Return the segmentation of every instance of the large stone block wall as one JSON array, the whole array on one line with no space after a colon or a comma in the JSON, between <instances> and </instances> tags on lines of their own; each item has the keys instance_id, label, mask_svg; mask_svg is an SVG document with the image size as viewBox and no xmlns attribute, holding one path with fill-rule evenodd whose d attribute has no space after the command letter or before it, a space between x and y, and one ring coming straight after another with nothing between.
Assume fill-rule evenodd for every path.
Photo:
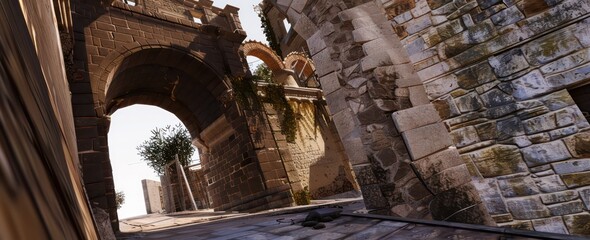
<instances>
[{"instance_id":1,"label":"large stone block wall","mask_svg":"<svg viewBox=\"0 0 590 240\"><path fill-rule=\"evenodd\" d=\"M484 1L410 0L406 1L382 1L389 22L396 32L431 100L451 135L453 142L474 178L478 179L476 186L488 210L498 225L540 231L590 235L589 169L585 153L590 149L587 144L590 126L568 92L572 86L588 83L590 24L590 2L566 0L551 1L535 0L511 1Z\"/></svg>"},{"instance_id":2,"label":"large stone block wall","mask_svg":"<svg viewBox=\"0 0 590 240\"><path fill-rule=\"evenodd\" d=\"M386 18L381 5L372 1L335 2L329 1L270 1L286 15L297 33L306 40L317 71L333 119L362 191L365 203L373 212L407 217L424 218L485 224L493 224L469 176L467 165L461 162L458 152L454 148L448 149L452 144L451 138L429 100L423 85L415 71L403 46ZM413 112L422 107L434 113L415 121L410 121ZM440 165L439 154L445 154L454 164ZM428 173L419 171L417 167L436 170Z\"/></svg>"}]
</instances>

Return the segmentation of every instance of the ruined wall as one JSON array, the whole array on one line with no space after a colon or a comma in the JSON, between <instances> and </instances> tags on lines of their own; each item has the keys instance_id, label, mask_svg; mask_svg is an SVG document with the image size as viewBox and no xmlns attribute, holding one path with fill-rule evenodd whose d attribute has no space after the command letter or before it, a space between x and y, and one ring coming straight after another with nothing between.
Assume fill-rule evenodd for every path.
<instances>
[{"instance_id":1,"label":"ruined wall","mask_svg":"<svg viewBox=\"0 0 590 240\"><path fill-rule=\"evenodd\" d=\"M589 161L585 159L590 126L568 92L573 86L588 83L589 55L590 4L586 1L552 1L534 0L512 1L411 1L384 1L383 5L391 24L399 37L428 93L451 135L454 143L471 172L479 180L477 187L488 210L499 225L541 231L590 235L588 228L590 202Z\"/></svg>"}]
</instances>

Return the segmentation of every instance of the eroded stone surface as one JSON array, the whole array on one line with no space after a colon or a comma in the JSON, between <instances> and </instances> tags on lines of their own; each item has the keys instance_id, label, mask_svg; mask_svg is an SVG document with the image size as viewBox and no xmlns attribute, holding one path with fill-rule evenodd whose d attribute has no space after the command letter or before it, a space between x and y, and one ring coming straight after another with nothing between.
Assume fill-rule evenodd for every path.
<instances>
[{"instance_id":1,"label":"eroded stone surface","mask_svg":"<svg viewBox=\"0 0 590 240\"><path fill-rule=\"evenodd\" d=\"M526 171L519 149L515 146L503 145L496 145L484 149L475 151L467 154L473 161L481 173L485 177L492 177L516 173Z\"/></svg>"}]
</instances>

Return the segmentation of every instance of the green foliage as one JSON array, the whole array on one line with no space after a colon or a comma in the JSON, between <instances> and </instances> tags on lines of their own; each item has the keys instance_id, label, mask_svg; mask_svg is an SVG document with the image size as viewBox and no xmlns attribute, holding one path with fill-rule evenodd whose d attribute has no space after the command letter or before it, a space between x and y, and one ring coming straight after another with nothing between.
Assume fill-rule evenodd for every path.
<instances>
[{"instance_id":1,"label":"green foliage","mask_svg":"<svg viewBox=\"0 0 590 240\"><path fill-rule=\"evenodd\" d=\"M259 65L258 65L253 74L254 74L254 79L257 80L261 80L265 82L270 83L272 82L272 72L268 67L266 64L261 64Z\"/></svg>"},{"instance_id":2,"label":"green foliage","mask_svg":"<svg viewBox=\"0 0 590 240\"><path fill-rule=\"evenodd\" d=\"M233 94L237 102L243 109L250 110L256 110L260 109L260 103L257 96L255 87L252 79L246 78L231 78L230 81L232 85Z\"/></svg>"},{"instance_id":3,"label":"green foliage","mask_svg":"<svg viewBox=\"0 0 590 240\"><path fill-rule=\"evenodd\" d=\"M262 25L261 26L266 37L266 39L269 43L270 47L277 53L279 57L282 57L282 52L280 48L280 46L277 41L273 30L270 22L263 13L262 9L261 11L258 12L258 15L261 20Z\"/></svg>"},{"instance_id":4,"label":"green foliage","mask_svg":"<svg viewBox=\"0 0 590 240\"><path fill-rule=\"evenodd\" d=\"M292 108L289 104L285 96L284 88L282 85L270 83L259 88L256 85L253 80L257 78L231 78L230 81L231 82L234 96L237 102L243 109L250 110L260 110L262 102L271 104L273 108L279 115L281 120L280 123L281 132L286 138L287 142L294 142L296 137L297 127L297 123L296 116ZM257 94L259 89L262 93L262 97Z\"/></svg>"},{"instance_id":5,"label":"green foliage","mask_svg":"<svg viewBox=\"0 0 590 240\"><path fill-rule=\"evenodd\" d=\"M310 191L309 191L307 186L302 190L300 190L294 193L294 199L296 204L299 205L309 205L311 202L311 196Z\"/></svg>"},{"instance_id":6,"label":"green foliage","mask_svg":"<svg viewBox=\"0 0 590 240\"><path fill-rule=\"evenodd\" d=\"M191 143L191 138L187 130L179 124L173 127L169 125L164 128L156 128L150 132L152 133L149 139L145 141L139 146L137 148L142 159L147 162L150 167L155 170L156 173L163 174L165 165L175 160L175 155L178 155L179 161L182 166L188 166L191 160L190 158L193 154L195 150Z\"/></svg>"},{"instance_id":7,"label":"green foliage","mask_svg":"<svg viewBox=\"0 0 590 240\"><path fill-rule=\"evenodd\" d=\"M264 90L265 95L262 101L268 103L270 103L273 107L282 117L280 122L281 132L286 138L287 142L294 142L295 140L297 129L297 122L292 108L286 99L284 89L282 85L274 84L267 84Z\"/></svg>"},{"instance_id":8,"label":"green foliage","mask_svg":"<svg viewBox=\"0 0 590 240\"><path fill-rule=\"evenodd\" d=\"M115 198L117 209L120 209L125 202L125 194L121 191L117 191L115 195Z\"/></svg>"}]
</instances>

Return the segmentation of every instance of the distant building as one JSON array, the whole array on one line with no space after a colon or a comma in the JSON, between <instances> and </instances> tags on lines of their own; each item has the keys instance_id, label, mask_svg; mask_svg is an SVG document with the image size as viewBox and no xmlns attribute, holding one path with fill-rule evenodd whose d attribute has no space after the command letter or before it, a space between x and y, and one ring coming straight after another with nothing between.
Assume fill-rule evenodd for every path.
<instances>
[{"instance_id":1,"label":"distant building","mask_svg":"<svg viewBox=\"0 0 590 240\"><path fill-rule=\"evenodd\" d=\"M161 183L153 180L144 179L141 181L142 185L145 203L146 209L146 213L150 214L153 213L160 213L164 211L163 196L162 190Z\"/></svg>"}]
</instances>

